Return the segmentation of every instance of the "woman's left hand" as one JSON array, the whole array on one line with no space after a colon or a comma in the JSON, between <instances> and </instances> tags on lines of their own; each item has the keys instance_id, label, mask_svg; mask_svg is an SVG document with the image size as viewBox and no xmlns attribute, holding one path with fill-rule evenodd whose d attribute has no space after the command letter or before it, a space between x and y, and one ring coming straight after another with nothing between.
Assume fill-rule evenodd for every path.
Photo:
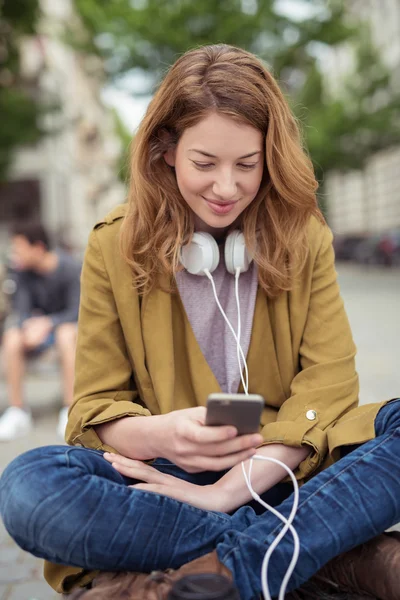
<instances>
[{"instance_id":1,"label":"woman's left hand","mask_svg":"<svg viewBox=\"0 0 400 600\"><path fill-rule=\"evenodd\" d=\"M184 502L201 509L221 512L225 512L224 505L224 497L222 491L216 484L202 486L190 483L174 476L162 473L153 467L141 461L131 459L120 455L105 452L104 457L118 472L127 477L138 480L142 482L128 487L155 493L173 498L179 501Z\"/></svg>"}]
</instances>

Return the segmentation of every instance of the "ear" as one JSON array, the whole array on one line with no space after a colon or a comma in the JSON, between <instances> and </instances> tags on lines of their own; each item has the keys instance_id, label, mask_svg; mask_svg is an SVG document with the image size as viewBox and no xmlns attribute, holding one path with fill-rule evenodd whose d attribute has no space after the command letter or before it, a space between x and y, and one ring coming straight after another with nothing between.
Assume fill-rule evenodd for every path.
<instances>
[{"instance_id":1,"label":"ear","mask_svg":"<svg viewBox=\"0 0 400 600\"><path fill-rule=\"evenodd\" d=\"M162 155L163 155L165 161L169 166L174 167L176 158L176 142L175 137L168 129L163 127L159 130L158 135L159 140L161 141L162 145L165 150Z\"/></svg>"},{"instance_id":2,"label":"ear","mask_svg":"<svg viewBox=\"0 0 400 600\"><path fill-rule=\"evenodd\" d=\"M175 167L176 153L176 147L174 146L175 147L170 147L164 154L163 156L165 161L169 166L174 167Z\"/></svg>"}]
</instances>

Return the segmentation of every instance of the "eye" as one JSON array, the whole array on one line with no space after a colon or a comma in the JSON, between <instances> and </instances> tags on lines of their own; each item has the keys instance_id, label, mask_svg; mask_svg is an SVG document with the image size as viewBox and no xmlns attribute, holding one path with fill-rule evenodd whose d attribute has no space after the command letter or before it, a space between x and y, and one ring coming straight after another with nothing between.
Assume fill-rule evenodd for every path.
<instances>
[{"instance_id":1,"label":"eye","mask_svg":"<svg viewBox=\"0 0 400 600\"><path fill-rule=\"evenodd\" d=\"M258 163L240 163L238 166L243 169L246 170L250 170L254 168L257 164Z\"/></svg>"},{"instance_id":2,"label":"eye","mask_svg":"<svg viewBox=\"0 0 400 600\"><path fill-rule=\"evenodd\" d=\"M209 169L214 166L215 166L214 163L205 163L194 161L192 161L195 166L200 169L205 170ZM250 170L256 167L258 163L238 163L238 167L242 169L243 170Z\"/></svg>"},{"instance_id":3,"label":"eye","mask_svg":"<svg viewBox=\"0 0 400 600\"><path fill-rule=\"evenodd\" d=\"M204 163L193 161L192 161L195 166L201 169L207 169L215 165L212 164L214 163Z\"/></svg>"}]
</instances>

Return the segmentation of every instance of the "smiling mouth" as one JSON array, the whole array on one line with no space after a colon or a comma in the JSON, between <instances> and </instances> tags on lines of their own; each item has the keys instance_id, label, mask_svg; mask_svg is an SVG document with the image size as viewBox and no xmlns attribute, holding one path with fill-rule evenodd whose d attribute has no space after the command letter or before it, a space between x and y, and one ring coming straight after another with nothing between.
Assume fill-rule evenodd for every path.
<instances>
[{"instance_id":1,"label":"smiling mouth","mask_svg":"<svg viewBox=\"0 0 400 600\"><path fill-rule=\"evenodd\" d=\"M219 206L227 206L231 205L236 204L237 201L235 201L223 202L207 198L203 197L203 199L210 203L215 204Z\"/></svg>"}]
</instances>

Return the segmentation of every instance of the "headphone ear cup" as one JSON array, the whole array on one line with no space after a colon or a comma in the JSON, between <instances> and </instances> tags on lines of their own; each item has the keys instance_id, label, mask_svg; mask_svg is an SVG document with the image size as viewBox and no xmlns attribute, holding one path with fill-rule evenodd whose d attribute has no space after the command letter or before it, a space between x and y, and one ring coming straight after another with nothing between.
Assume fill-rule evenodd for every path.
<instances>
[{"instance_id":1,"label":"headphone ear cup","mask_svg":"<svg viewBox=\"0 0 400 600\"><path fill-rule=\"evenodd\" d=\"M238 268L240 269L240 273L246 272L249 268L252 258L246 248L244 235L241 231L235 230L228 235L225 244L225 264L228 272L235 275Z\"/></svg>"},{"instance_id":2,"label":"headphone ear cup","mask_svg":"<svg viewBox=\"0 0 400 600\"><path fill-rule=\"evenodd\" d=\"M204 232L197 232L193 234L192 240L181 248L180 259L181 263L188 272L194 275L204 276L207 269L211 274L216 268L218 266L220 257L218 245L212 235Z\"/></svg>"}]
</instances>

